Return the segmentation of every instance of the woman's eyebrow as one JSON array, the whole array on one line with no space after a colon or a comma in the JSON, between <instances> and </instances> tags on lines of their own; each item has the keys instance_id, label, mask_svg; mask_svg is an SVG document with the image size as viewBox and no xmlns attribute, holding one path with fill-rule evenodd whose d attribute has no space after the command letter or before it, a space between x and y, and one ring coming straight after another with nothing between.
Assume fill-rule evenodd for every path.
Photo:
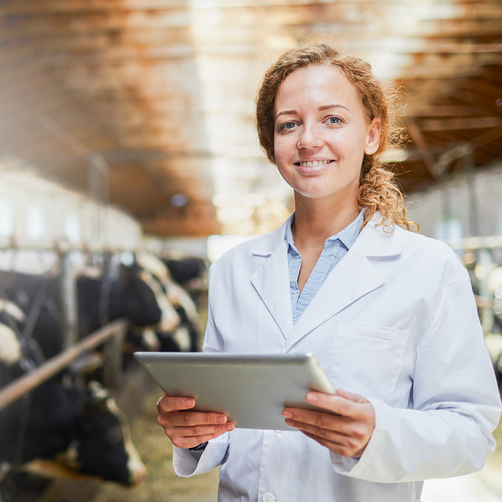
<instances>
[{"instance_id":1,"label":"woman's eyebrow","mask_svg":"<svg viewBox=\"0 0 502 502\"><path fill-rule=\"evenodd\" d=\"M318 108L319 111L322 111L333 108L343 108L348 111L349 111L348 108L343 105L339 104L332 104L328 105L325 105Z\"/></svg>"},{"instance_id":2,"label":"woman's eyebrow","mask_svg":"<svg viewBox=\"0 0 502 502\"><path fill-rule=\"evenodd\" d=\"M349 112L348 108L343 105L339 104L330 104L328 105L324 105L318 108L319 111L322 111L333 108L343 108ZM279 116L284 115L295 115L297 114L296 110L286 110L279 112L276 116L276 120Z\"/></svg>"},{"instance_id":3,"label":"woman's eyebrow","mask_svg":"<svg viewBox=\"0 0 502 502\"><path fill-rule=\"evenodd\" d=\"M276 115L276 119L277 118L282 115L294 115L298 113L294 110L285 110L280 112Z\"/></svg>"}]
</instances>

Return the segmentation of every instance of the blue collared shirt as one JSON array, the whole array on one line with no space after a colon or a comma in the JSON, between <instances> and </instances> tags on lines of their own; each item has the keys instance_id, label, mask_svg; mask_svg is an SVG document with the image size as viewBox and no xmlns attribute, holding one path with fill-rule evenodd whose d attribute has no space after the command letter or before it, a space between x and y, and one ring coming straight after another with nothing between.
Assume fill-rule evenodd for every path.
<instances>
[{"instance_id":1,"label":"blue collared shirt","mask_svg":"<svg viewBox=\"0 0 502 502\"><path fill-rule=\"evenodd\" d=\"M288 261L291 299L292 304L293 324L295 324L312 300L322 285L329 274L337 264L345 255L356 240L364 220L364 210L362 210L356 219L339 233L327 239L322 252L303 289L301 295L297 283L302 261L301 255L295 246L291 228L294 218L291 219L286 229L285 239L288 244Z\"/></svg>"}]
</instances>

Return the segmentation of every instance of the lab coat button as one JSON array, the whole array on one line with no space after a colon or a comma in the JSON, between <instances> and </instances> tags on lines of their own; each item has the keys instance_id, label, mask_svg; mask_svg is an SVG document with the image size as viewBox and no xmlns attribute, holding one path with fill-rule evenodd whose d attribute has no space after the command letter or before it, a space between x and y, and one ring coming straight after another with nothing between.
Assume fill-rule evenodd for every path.
<instances>
[{"instance_id":1,"label":"lab coat button","mask_svg":"<svg viewBox=\"0 0 502 502\"><path fill-rule=\"evenodd\" d=\"M265 493L262 500L264 501L262 502L274 502L275 498L274 497L271 493Z\"/></svg>"}]
</instances>

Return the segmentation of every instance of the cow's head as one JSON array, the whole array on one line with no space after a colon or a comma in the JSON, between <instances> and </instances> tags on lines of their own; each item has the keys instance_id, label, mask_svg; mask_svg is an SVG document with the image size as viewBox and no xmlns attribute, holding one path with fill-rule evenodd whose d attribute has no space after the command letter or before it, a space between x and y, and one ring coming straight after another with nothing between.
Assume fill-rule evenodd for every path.
<instances>
[{"instance_id":1,"label":"cow's head","mask_svg":"<svg viewBox=\"0 0 502 502\"><path fill-rule=\"evenodd\" d=\"M178 325L180 321L178 316L167 297L161 285L154 277L150 270L146 269L143 263L135 260L121 266L121 280L123 304L125 308L125 315L131 320L134 325L142 327L149 326L156 326L159 330L168 331L173 329Z\"/></svg>"},{"instance_id":2,"label":"cow's head","mask_svg":"<svg viewBox=\"0 0 502 502\"><path fill-rule=\"evenodd\" d=\"M129 429L126 418L116 405L114 400L110 396L109 391L97 382L90 382L87 386L88 392L82 410L79 436L77 442L73 442L68 451L74 466L78 466L79 473L98 476L104 479L127 485L134 485L143 481L146 475L146 469L132 443Z\"/></svg>"}]
</instances>

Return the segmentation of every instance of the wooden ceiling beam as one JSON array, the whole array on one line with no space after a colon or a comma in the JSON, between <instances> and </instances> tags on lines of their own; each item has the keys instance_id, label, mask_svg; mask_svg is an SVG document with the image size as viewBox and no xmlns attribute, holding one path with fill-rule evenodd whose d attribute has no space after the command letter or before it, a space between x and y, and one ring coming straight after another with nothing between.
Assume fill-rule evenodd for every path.
<instances>
[{"instance_id":1,"label":"wooden ceiling beam","mask_svg":"<svg viewBox=\"0 0 502 502\"><path fill-rule=\"evenodd\" d=\"M439 181L440 175L435 169L435 160L433 155L429 148L420 128L415 121L410 121L406 126L411 138L416 145L418 150L422 154L424 163L427 169L433 180Z\"/></svg>"},{"instance_id":2,"label":"wooden ceiling beam","mask_svg":"<svg viewBox=\"0 0 502 502\"><path fill-rule=\"evenodd\" d=\"M428 66L416 66L412 68L405 68L400 71L400 78L405 80L410 79L419 80L460 79L471 78L479 76L482 72L482 68L476 65L456 67L445 64L444 66L426 67Z\"/></svg>"},{"instance_id":3,"label":"wooden ceiling beam","mask_svg":"<svg viewBox=\"0 0 502 502\"><path fill-rule=\"evenodd\" d=\"M451 10L451 18L447 19L436 3L427 4L415 12L412 7L408 9L389 9L388 5L372 2L366 6L356 7L352 4L339 4L293 5L223 9L218 8L198 10L183 8L168 10L156 9L134 10L109 9L104 11L99 11L70 14L65 13L55 14L50 12L38 15L4 15L1 19L0 26L3 38L16 38L20 37L70 33L81 33L128 29L132 28L153 29L180 28L209 30L218 29L226 25L237 27L261 26L301 26L322 23L331 28L346 34L364 32L369 38L385 33L404 34L408 36L427 35L456 36L481 33L485 35L500 33L500 19L502 19L502 5L497 3L485 4L480 3L474 11L467 9ZM426 13L422 12L424 8L430 10ZM371 22L371 31L367 30Z\"/></svg>"},{"instance_id":4,"label":"wooden ceiling beam","mask_svg":"<svg viewBox=\"0 0 502 502\"><path fill-rule=\"evenodd\" d=\"M85 111L76 107L75 103L70 99L56 87L49 87L39 92L27 95L23 98L15 99L10 107L8 101L0 109L0 131L4 131L5 129L14 128L20 125L34 121L39 123L39 118L44 115L59 114L76 114L80 113L88 115L89 111ZM0 93L0 101L3 101L3 97Z\"/></svg>"},{"instance_id":5,"label":"wooden ceiling beam","mask_svg":"<svg viewBox=\"0 0 502 502\"><path fill-rule=\"evenodd\" d=\"M2 135L2 140L8 143L12 149L23 150L27 155L36 157L37 151L42 155L59 151L65 151L70 147L57 137L45 127L41 117L37 117L26 129L26 134L18 134L17 131L5 131ZM102 148L107 150L116 146L115 142L110 142L110 138L106 135L101 127L94 122L84 121L73 125L75 126L66 131L92 151L100 151Z\"/></svg>"},{"instance_id":6,"label":"wooden ceiling beam","mask_svg":"<svg viewBox=\"0 0 502 502\"><path fill-rule=\"evenodd\" d=\"M189 7L186 0L129 0L125 2L121 0L108 0L104 2L97 0L74 0L70 2L63 0L39 0L35 5L29 0L4 0L0 9L0 15L20 15L33 13L42 14L49 12L66 13L101 12L112 9L132 11L153 10L169 10L185 8L198 11L245 9L258 9L278 7L300 7L325 6L327 1L317 0L191 0ZM459 14L472 13L476 15L486 15L494 10L497 10L498 4L497 0L457 0L456 5L457 9L453 10L453 14ZM341 6L366 10L374 8L374 3L368 0L342 0L337 3ZM415 10L408 0L380 0L378 4L387 8L407 8L411 13ZM434 9L426 4L418 11L425 15ZM436 6L443 4L447 8L451 6L446 2L436 2ZM440 10L442 14L445 10Z\"/></svg>"},{"instance_id":7,"label":"wooden ceiling beam","mask_svg":"<svg viewBox=\"0 0 502 502\"><path fill-rule=\"evenodd\" d=\"M22 158L26 159L38 165L39 160L48 155L53 155L58 152L62 152L69 149L56 140L47 136L37 141L34 140L28 143L14 145L9 151ZM107 150L115 147L115 141L109 137L102 134L98 131L91 129L88 134L82 138L94 151ZM65 166L61 166L60 171L64 173Z\"/></svg>"},{"instance_id":8,"label":"wooden ceiling beam","mask_svg":"<svg viewBox=\"0 0 502 502\"><path fill-rule=\"evenodd\" d=\"M30 39L18 39L17 37L12 39L4 40L0 32L0 68L4 69L7 68L14 68L26 65L26 61L30 62L34 52L36 52L36 45Z\"/></svg>"},{"instance_id":9,"label":"wooden ceiling beam","mask_svg":"<svg viewBox=\"0 0 502 502\"><path fill-rule=\"evenodd\" d=\"M72 48L49 51L44 48L44 52L34 55L33 59L39 64L45 64L62 66L117 64L135 62L154 62L185 60L193 60L196 56L217 59L235 58L240 59L262 59L270 55L270 48L263 45L263 39L258 40L254 43L246 45L240 41L236 45L230 37L226 42L222 41L218 45L207 43L202 46L198 46L188 42L184 43L167 44L162 46L155 44L146 49L140 46L127 45L119 46L109 46L103 49L91 50ZM502 56L502 45L491 44L491 48L497 48L497 50L484 50L483 46L476 51L464 51L460 43L456 52L452 46L450 52L445 53L453 58L457 56L457 59L446 60L435 50L414 49L395 51L393 57L399 55L404 58L410 55L426 54L431 61L421 61L421 66L434 65L441 67L456 67L465 68L474 65L478 66L495 61ZM374 48L365 52L369 54L378 54L378 58L385 58L386 54L383 49L378 50ZM417 69L409 71L410 75L417 73ZM466 56L463 60L459 56Z\"/></svg>"},{"instance_id":10,"label":"wooden ceiling beam","mask_svg":"<svg viewBox=\"0 0 502 502\"><path fill-rule=\"evenodd\" d=\"M23 107L23 100L29 100L31 96L43 95L45 92L56 89L65 93L61 86L57 84L52 76L46 71L38 71L32 73L28 71L23 75L17 74L11 74L9 79L5 74L3 80L0 76L0 110L6 110L14 108Z\"/></svg>"},{"instance_id":11,"label":"wooden ceiling beam","mask_svg":"<svg viewBox=\"0 0 502 502\"><path fill-rule=\"evenodd\" d=\"M180 208L166 207L165 211L162 211L153 217L140 219L143 228L146 233L161 235L194 236L206 236L221 233L221 228L217 221L215 208L210 201L202 202L194 202Z\"/></svg>"},{"instance_id":12,"label":"wooden ceiling beam","mask_svg":"<svg viewBox=\"0 0 502 502\"><path fill-rule=\"evenodd\" d=\"M28 38L26 32L21 39L23 24L14 36L7 36L7 32L0 32L0 38L11 45L24 45L39 52L64 49L88 51L114 48L142 46L143 50L156 45L162 47L195 43L192 30L198 31L197 25L191 28L172 26L167 30L161 26L130 26L125 23L109 28L96 26L88 31L68 28L63 30L43 31L38 35L33 32ZM390 29L384 36L376 38L366 30L351 34L350 45L352 50L374 53L373 52L412 53L424 54L429 53L462 53L501 52L501 43L498 37L488 42L475 42L472 37L465 39L449 36L445 33L435 32L430 37L414 36L410 33L395 36L396 30ZM224 46L229 40L243 47L251 46L256 47L263 46L266 37L278 36L282 37L301 36L302 32L297 32L289 26L280 24L273 26L261 24L247 26L244 32L241 27L225 24L211 27L204 26L200 29L208 30L204 40L204 47ZM379 27L381 22L373 26L373 30ZM343 37L343 28L337 33ZM485 33L479 31L478 36Z\"/></svg>"},{"instance_id":13,"label":"wooden ceiling beam","mask_svg":"<svg viewBox=\"0 0 502 502\"><path fill-rule=\"evenodd\" d=\"M407 107L403 109L402 113L404 117L441 117L464 116L476 116L483 115L485 111L481 108L470 106L426 106L422 107Z\"/></svg>"},{"instance_id":14,"label":"wooden ceiling beam","mask_svg":"<svg viewBox=\"0 0 502 502\"><path fill-rule=\"evenodd\" d=\"M107 51L119 53L126 51L146 52L169 51L169 56L174 57L177 50L181 54L187 51L187 47L194 46L193 34L185 28L134 28L122 26L114 30L92 31L83 33L73 32L61 34L56 31L47 36L34 36L29 39L30 46L37 58L46 53L65 53L75 51L87 55L95 51ZM379 54L391 51L394 54L463 54L498 53L502 52L502 43L468 43L449 38L430 38L403 36L395 39L390 35L376 39L364 33L351 35L351 49L370 54ZM248 27L244 31L231 26L221 26L216 30L208 30L208 36L204 36L204 44L197 48L198 52L230 51L229 42L240 50L247 52L254 49L260 56L271 49L263 42L269 37L292 37L291 28L282 26L271 27L258 25Z\"/></svg>"},{"instance_id":15,"label":"wooden ceiling beam","mask_svg":"<svg viewBox=\"0 0 502 502\"><path fill-rule=\"evenodd\" d=\"M0 9L0 15L17 15L28 14L33 12L42 14L48 12L69 13L92 12L100 12L112 9L118 9L134 11L141 10L167 10L185 8L197 10L265 8L291 6L324 6L327 1L315 0L192 0L187 8L187 0L126 0L109 0L105 2L98 0L73 0L69 2L65 0L40 0L34 5L31 0L4 0ZM473 10L477 13L496 8L498 4L497 0L459 0L455 3L459 8ZM362 9L372 8L375 3L368 0L342 0L337 3L348 7L355 5ZM406 0L380 0L379 4L389 8L404 7L410 8L410 2Z\"/></svg>"},{"instance_id":16,"label":"wooden ceiling beam","mask_svg":"<svg viewBox=\"0 0 502 502\"><path fill-rule=\"evenodd\" d=\"M474 117L470 118L458 118L420 120L420 129L426 131L442 131L451 130L474 129L494 128L497 127L502 126L502 117Z\"/></svg>"},{"instance_id":17,"label":"wooden ceiling beam","mask_svg":"<svg viewBox=\"0 0 502 502\"><path fill-rule=\"evenodd\" d=\"M496 82L485 78L483 74L481 76L476 78L474 82L471 83L467 86L463 86L466 88L472 88L474 92L483 96L486 98L492 98L494 101L502 97L502 83Z\"/></svg>"},{"instance_id":18,"label":"wooden ceiling beam","mask_svg":"<svg viewBox=\"0 0 502 502\"><path fill-rule=\"evenodd\" d=\"M475 81L473 81L474 86L466 87L452 91L451 97L456 98L468 104L483 108L487 114L497 114L501 113L501 109L497 104L496 98L492 96L487 96L478 92L475 85Z\"/></svg>"}]
</instances>

